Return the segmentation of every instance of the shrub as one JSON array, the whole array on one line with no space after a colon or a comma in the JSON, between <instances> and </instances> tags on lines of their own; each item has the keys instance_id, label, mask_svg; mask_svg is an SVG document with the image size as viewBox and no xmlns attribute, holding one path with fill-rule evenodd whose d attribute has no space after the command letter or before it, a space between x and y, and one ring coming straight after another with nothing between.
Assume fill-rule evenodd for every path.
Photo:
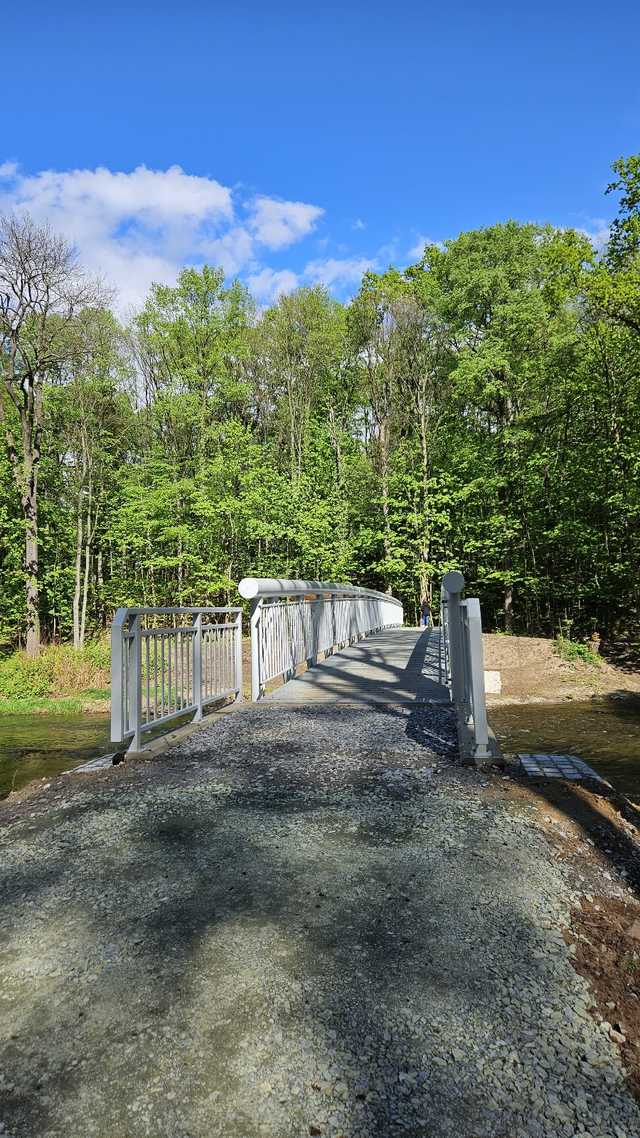
<instances>
[{"instance_id":1,"label":"shrub","mask_svg":"<svg viewBox=\"0 0 640 1138\"><path fill-rule=\"evenodd\" d=\"M6 698L23 699L48 695L52 677L51 661L44 654L35 658L29 657L23 652L15 652L10 656L0 661L0 695Z\"/></svg>"},{"instance_id":2,"label":"shrub","mask_svg":"<svg viewBox=\"0 0 640 1138\"><path fill-rule=\"evenodd\" d=\"M600 656L592 650L589 644L571 640L561 635L557 635L555 642L555 651L563 659L571 663L578 661L600 667L602 662Z\"/></svg>"},{"instance_id":3,"label":"shrub","mask_svg":"<svg viewBox=\"0 0 640 1138\"><path fill-rule=\"evenodd\" d=\"M89 690L102 691L109 687L109 647L107 641L95 641L78 650L68 645L54 645L44 648L38 657L29 657L21 650L0 660L0 696L9 699L30 699L47 696L61 697L74 696Z\"/></svg>"},{"instance_id":4,"label":"shrub","mask_svg":"<svg viewBox=\"0 0 640 1138\"><path fill-rule=\"evenodd\" d=\"M43 651L42 656L51 661L51 684L48 694L58 696L76 695L81 691L89 689L103 689L109 685L109 661L108 646L101 641L86 645L83 649L78 650L69 645L50 646Z\"/></svg>"},{"instance_id":5,"label":"shrub","mask_svg":"<svg viewBox=\"0 0 640 1138\"><path fill-rule=\"evenodd\" d=\"M108 637L103 639L92 641L86 644L83 650L87 660L91 662L95 667L108 676L110 669L110 643Z\"/></svg>"}]
</instances>

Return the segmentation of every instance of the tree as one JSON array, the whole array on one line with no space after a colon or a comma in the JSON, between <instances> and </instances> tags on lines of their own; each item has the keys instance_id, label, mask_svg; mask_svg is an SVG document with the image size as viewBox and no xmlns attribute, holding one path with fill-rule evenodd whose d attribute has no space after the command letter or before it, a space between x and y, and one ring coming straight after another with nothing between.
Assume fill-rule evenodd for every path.
<instances>
[{"instance_id":1,"label":"tree","mask_svg":"<svg viewBox=\"0 0 640 1138\"><path fill-rule=\"evenodd\" d=\"M87 630L91 596L102 606L103 598L96 596L103 583L103 551L99 545L99 534L104 531L118 486L118 471L134 451L134 410L125 393L130 376L120 327L109 310L83 310L74 322L73 348L77 349L60 373L58 382L47 387L45 401L45 423L51 437L50 451L57 450L58 477L55 481L66 515L74 519L75 529L74 589L72 603L73 643L76 648L83 648ZM54 482L49 464L49 481Z\"/></svg>"},{"instance_id":2,"label":"tree","mask_svg":"<svg viewBox=\"0 0 640 1138\"><path fill-rule=\"evenodd\" d=\"M431 596L432 479L438 459L438 435L446 402L446 379L449 356L445 326L423 287L425 279L410 273L403 275L393 268L382 276L369 274L353 307L354 323L365 337L361 344L361 360L365 368L364 390L370 403L377 435L377 457L380 462L386 558L390 560L391 542L389 495L391 481L393 432L408 443L407 468L404 473L405 489L408 493L407 509L414 521L413 543L417 543L417 573L419 594ZM419 478L413 478L415 438L419 443L417 459ZM403 530L404 560L411 560L406 530Z\"/></svg>"},{"instance_id":3,"label":"tree","mask_svg":"<svg viewBox=\"0 0 640 1138\"><path fill-rule=\"evenodd\" d=\"M0 414L5 441L22 510L25 539L26 645L28 653L37 654L40 644L38 517L38 477L42 448L44 383L68 359L73 320L82 308L95 305L102 299L101 288L82 274L72 247L45 227L38 226L28 217L0 216L0 366L2 370L2 386L0 390Z\"/></svg>"},{"instance_id":4,"label":"tree","mask_svg":"<svg viewBox=\"0 0 640 1138\"><path fill-rule=\"evenodd\" d=\"M451 397L460 424L448 423L451 439L460 439L463 447L457 455L458 478L466 467L466 506L475 501L476 530L473 557L480 564L485 586L501 588L504 626L508 632L513 628L514 588L530 576L531 526L530 480L541 426L549 426L562 412L566 387L575 365L574 355L579 341L578 304L583 271L593 255L587 240L576 232L512 222L466 233L447 243L445 250L429 247L419 269L410 274L438 313L448 341ZM468 545L464 555L469 562L473 551ZM429 279L420 284L421 274Z\"/></svg>"},{"instance_id":5,"label":"tree","mask_svg":"<svg viewBox=\"0 0 640 1138\"><path fill-rule=\"evenodd\" d=\"M270 417L271 427L277 430L283 453L287 456L290 474L294 482L301 478L306 462L307 431L312 414L322 405L329 390L333 389L344 358L344 317L342 307L329 297L325 289L318 286L313 288L302 288L280 298L277 304L265 313L257 331L255 346L260 365L252 371L261 373L259 394L262 411Z\"/></svg>"},{"instance_id":6,"label":"tree","mask_svg":"<svg viewBox=\"0 0 640 1138\"><path fill-rule=\"evenodd\" d=\"M123 333L111 313L88 302L96 298L67 245L27 221L5 220L2 231L0 403L6 447L0 457L0 635L5 646L28 639L31 651L41 636L82 641L105 626L109 611L119 604L227 604L244 574L337 579L393 590L409 611L449 568L460 567L481 598L487 626L550 635L566 619L579 634L640 637L640 292L640 158L631 156L614 165L619 208L608 248L599 255L580 232L512 222L464 233L442 246L428 245L417 265L366 276L354 301L342 305L321 288L301 288L259 312L244 287L213 266L184 269L174 285L154 284L140 313ZM28 574L19 565L24 542Z\"/></svg>"}]
</instances>

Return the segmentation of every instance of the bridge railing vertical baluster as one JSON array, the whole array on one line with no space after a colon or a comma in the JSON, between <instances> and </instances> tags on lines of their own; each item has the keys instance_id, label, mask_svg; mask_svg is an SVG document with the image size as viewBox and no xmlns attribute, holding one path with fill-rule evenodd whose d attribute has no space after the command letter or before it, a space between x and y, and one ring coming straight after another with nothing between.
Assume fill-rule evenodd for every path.
<instances>
[{"instance_id":1,"label":"bridge railing vertical baluster","mask_svg":"<svg viewBox=\"0 0 640 1138\"><path fill-rule=\"evenodd\" d=\"M128 687L126 673L126 649L125 634L126 610L122 609L117 612L112 625L111 636L111 686L112 690L111 709L111 737L114 743L120 743L124 741L126 730L126 695Z\"/></svg>"},{"instance_id":2,"label":"bridge railing vertical baluster","mask_svg":"<svg viewBox=\"0 0 640 1138\"><path fill-rule=\"evenodd\" d=\"M464 603L466 607L468 638L468 666L469 696L472 718L475 750L474 757L478 760L490 758L489 738L484 675L481 611L478 598L469 598Z\"/></svg>"},{"instance_id":3,"label":"bridge railing vertical baluster","mask_svg":"<svg viewBox=\"0 0 640 1138\"><path fill-rule=\"evenodd\" d=\"M141 621L140 614L133 614L129 624L129 629L132 634L129 640L129 664L128 668L129 690L129 702L130 729L132 733L132 740L130 749L136 751L141 748L142 688Z\"/></svg>"},{"instance_id":4,"label":"bridge railing vertical baluster","mask_svg":"<svg viewBox=\"0 0 640 1138\"><path fill-rule=\"evenodd\" d=\"M251 652L252 667L251 676L251 683L252 701L256 702L260 697L261 691L260 665L262 656L260 640L261 636L261 616L263 604L263 599L256 596L252 602L250 620Z\"/></svg>"}]
</instances>

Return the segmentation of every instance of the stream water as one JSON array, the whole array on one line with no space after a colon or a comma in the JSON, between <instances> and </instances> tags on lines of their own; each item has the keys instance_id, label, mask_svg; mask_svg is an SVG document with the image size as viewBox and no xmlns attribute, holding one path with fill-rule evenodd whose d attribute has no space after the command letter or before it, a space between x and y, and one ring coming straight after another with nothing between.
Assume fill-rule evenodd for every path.
<instances>
[{"instance_id":1,"label":"stream water","mask_svg":"<svg viewBox=\"0 0 640 1138\"><path fill-rule=\"evenodd\" d=\"M640 801L640 699L615 700L603 698L584 702L570 701L554 704L507 705L489 708L489 719L504 753L528 752L578 754L620 791L635 801Z\"/></svg>"},{"instance_id":2,"label":"stream water","mask_svg":"<svg viewBox=\"0 0 640 1138\"><path fill-rule=\"evenodd\" d=\"M96 714L71 716L39 714L0 715L0 798L4 797L13 789L18 789L33 780L50 777L79 764L88 759L114 750L109 741L109 719L107 714Z\"/></svg>"},{"instance_id":3,"label":"stream water","mask_svg":"<svg viewBox=\"0 0 640 1138\"><path fill-rule=\"evenodd\" d=\"M490 720L504 752L560 752L580 755L622 792L640 802L640 700L619 700L600 699L586 702L565 701L561 703L497 706L490 709ZM16 714L0 716L0 798L34 780L53 776L90 758L110 751L108 715L103 714L71 716Z\"/></svg>"}]
</instances>

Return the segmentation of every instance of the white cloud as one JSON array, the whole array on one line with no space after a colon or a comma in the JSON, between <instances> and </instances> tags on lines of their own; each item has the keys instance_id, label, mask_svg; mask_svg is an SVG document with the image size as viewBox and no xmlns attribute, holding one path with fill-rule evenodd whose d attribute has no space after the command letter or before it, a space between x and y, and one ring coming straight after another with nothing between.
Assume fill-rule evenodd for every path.
<instances>
[{"instance_id":1,"label":"white cloud","mask_svg":"<svg viewBox=\"0 0 640 1138\"><path fill-rule=\"evenodd\" d=\"M117 291L120 310L142 303L152 282L172 283L185 264L213 263L222 266L227 274L252 273L259 286L277 295L294 287L298 277L289 270L260 270L255 257L258 243L275 249L290 245L307 235L323 212L320 207L300 202L281 202L261 194L238 212L231 189L210 177L188 174L175 164L166 170L153 170L141 165L129 173L104 168L63 171L48 170L32 175L23 174L14 161L0 164L0 211L28 212L38 223L46 222L77 246L83 267L104 277Z\"/></svg>"},{"instance_id":2,"label":"white cloud","mask_svg":"<svg viewBox=\"0 0 640 1138\"><path fill-rule=\"evenodd\" d=\"M298 275L289 269L276 270L266 267L248 276L247 283L252 293L258 301L264 304L272 303L280 296L294 290L300 283Z\"/></svg>"},{"instance_id":3,"label":"white cloud","mask_svg":"<svg viewBox=\"0 0 640 1138\"><path fill-rule=\"evenodd\" d=\"M250 233L242 226L235 226L225 234L215 239L201 241L199 245L199 251L210 263L222 267L226 275L234 275L251 263L254 255L254 242Z\"/></svg>"},{"instance_id":4,"label":"white cloud","mask_svg":"<svg viewBox=\"0 0 640 1138\"><path fill-rule=\"evenodd\" d=\"M54 226L60 222L76 226L81 236L87 223L92 229L98 222L103 229L133 219L146 227L196 225L230 219L233 213L231 191L213 179L185 174L179 166L173 166L165 171L156 171L140 166L130 173L114 172L102 167L95 170L44 171L34 176L24 176L17 181L17 207L26 209L37 219L47 218Z\"/></svg>"},{"instance_id":5,"label":"white cloud","mask_svg":"<svg viewBox=\"0 0 640 1138\"><path fill-rule=\"evenodd\" d=\"M126 315L133 309L138 309L143 303L153 283L174 284L180 269L184 267L182 262L152 252L134 248L122 242L111 242L105 244L97 253L95 265L91 265L86 257L83 262L95 271L117 290L113 303L121 314Z\"/></svg>"},{"instance_id":6,"label":"white cloud","mask_svg":"<svg viewBox=\"0 0 640 1138\"><path fill-rule=\"evenodd\" d=\"M407 252L407 257L413 261L421 260L426 245L433 246L443 249L444 247L443 242L427 236L420 234L411 248Z\"/></svg>"},{"instance_id":7,"label":"white cloud","mask_svg":"<svg viewBox=\"0 0 640 1138\"><path fill-rule=\"evenodd\" d=\"M327 288L342 292L350 286L359 285L365 272L376 267L377 262L367 258L331 258L311 260L307 263L300 274L288 269L275 270L269 267L258 268L247 277L247 284L258 301L263 304L268 304L277 300L279 296L288 293L301 286L323 285Z\"/></svg>"},{"instance_id":8,"label":"white cloud","mask_svg":"<svg viewBox=\"0 0 640 1138\"><path fill-rule=\"evenodd\" d=\"M351 284L358 284L365 272L376 267L376 261L365 258L331 258L324 260L317 260L307 263L304 270L304 277L312 283L320 283L329 288L333 286L343 286Z\"/></svg>"},{"instance_id":9,"label":"white cloud","mask_svg":"<svg viewBox=\"0 0 640 1138\"><path fill-rule=\"evenodd\" d=\"M273 250L284 248L300 240L311 232L325 211L320 207L300 202L280 201L264 196L258 196L249 205L250 212L249 227L255 235L257 241Z\"/></svg>"},{"instance_id":10,"label":"white cloud","mask_svg":"<svg viewBox=\"0 0 640 1138\"><path fill-rule=\"evenodd\" d=\"M427 242L427 238L420 235L410 249L408 250L407 255L411 260L419 260L422 256L424 251L424 247Z\"/></svg>"},{"instance_id":11,"label":"white cloud","mask_svg":"<svg viewBox=\"0 0 640 1138\"><path fill-rule=\"evenodd\" d=\"M607 244L610 238L610 222L605 219L599 218L589 219L585 227L578 227L578 231L584 234L591 242L597 251L601 252Z\"/></svg>"}]
</instances>

